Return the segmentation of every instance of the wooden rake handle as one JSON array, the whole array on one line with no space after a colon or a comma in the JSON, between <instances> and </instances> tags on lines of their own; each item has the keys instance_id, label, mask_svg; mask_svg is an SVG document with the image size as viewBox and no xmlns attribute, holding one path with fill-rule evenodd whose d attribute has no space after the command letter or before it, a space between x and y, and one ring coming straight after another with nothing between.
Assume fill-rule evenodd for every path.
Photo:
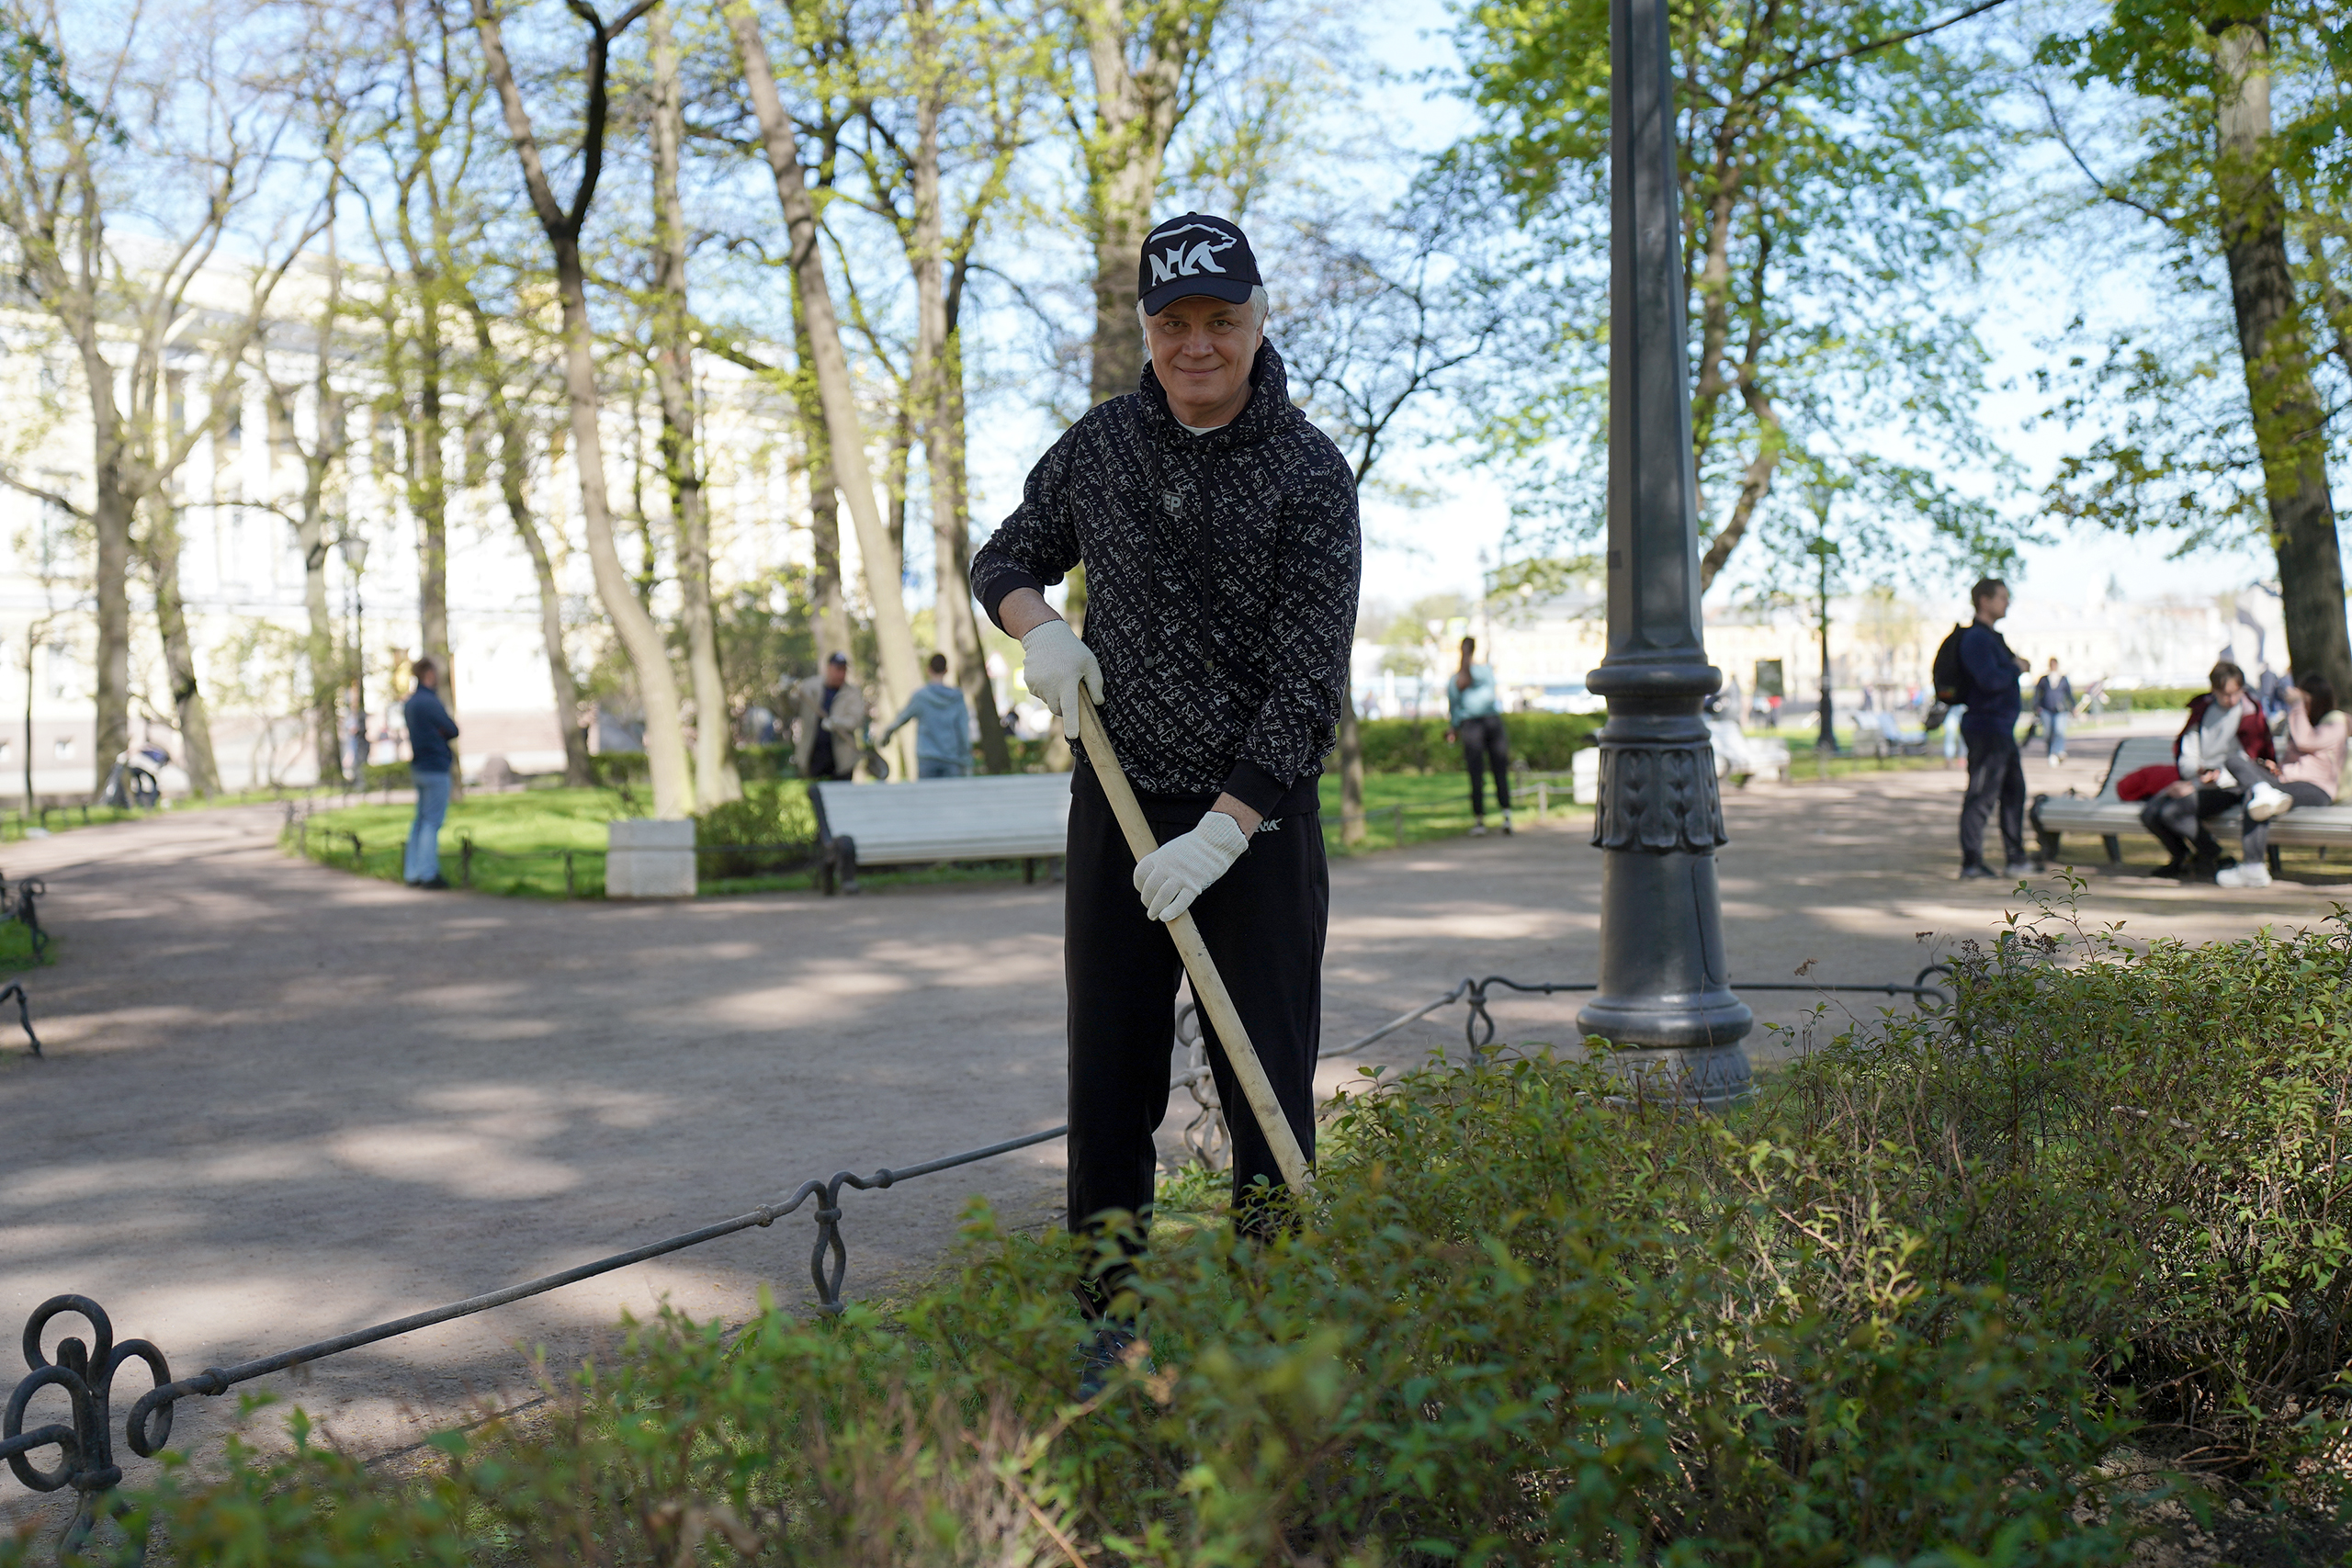
<instances>
[{"instance_id":1,"label":"wooden rake handle","mask_svg":"<svg viewBox=\"0 0 2352 1568\"><path fill-rule=\"evenodd\" d=\"M1303 1197L1311 1184L1307 1162L1189 909L1166 921L1198 1001L1214 1028L1289 1189ZM1159 847L1120 764L1091 699L1081 687L1077 694L1079 727L1085 750L1137 862Z\"/></svg>"}]
</instances>

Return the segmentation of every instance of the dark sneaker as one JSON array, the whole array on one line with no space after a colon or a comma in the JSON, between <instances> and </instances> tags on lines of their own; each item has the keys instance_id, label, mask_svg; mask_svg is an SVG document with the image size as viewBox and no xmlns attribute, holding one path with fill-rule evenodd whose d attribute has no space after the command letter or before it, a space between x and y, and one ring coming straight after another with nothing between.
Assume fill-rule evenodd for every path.
<instances>
[{"instance_id":1,"label":"dark sneaker","mask_svg":"<svg viewBox=\"0 0 2352 1568\"><path fill-rule=\"evenodd\" d=\"M1989 867L1980 863L1972 863L1963 865L1960 873L1960 878L1963 880L1983 879L1991 879L1995 874Z\"/></svg>"},{"instance_id":2,"label":"dark sneaker","mask_svg":"<svg viewBox=\"0 0 2352 1568\"><path fill-rule=\"evenodd\" d=\"M1137 1349L1138 1337L1130 1329L1104 1319L1097 1323L1080 1349L1080 1376L1077 1395L1081 1402L1094 1400L1107 1387L1115 1370L1123 1364L1131 1364L1146 1374L1153 1370L1148 1348Z\"/></svg>"},{"instance_id":3,"label":"dark sneaker","mask_svg":"<svg viewBox=\"0 0 2352 1568\"><path fill-rule=\"evenodd\" d=\"M2148 874L2152 877L2177 880L2186 880L2190 874L2190 863L2186 860L2171 861L2149 871Z\"/></svg>"},{"instance_id":4,"label":"dark sneaker","mask_svg":"<svg viewBox=\"0 0 2352 1568\"><path fill-rule=\"evenodd\" d=\"M429 890L447 890L451 886L443 876L436 874L431 878L413 885L418 887Z\"/></svg>"}]
</instances>

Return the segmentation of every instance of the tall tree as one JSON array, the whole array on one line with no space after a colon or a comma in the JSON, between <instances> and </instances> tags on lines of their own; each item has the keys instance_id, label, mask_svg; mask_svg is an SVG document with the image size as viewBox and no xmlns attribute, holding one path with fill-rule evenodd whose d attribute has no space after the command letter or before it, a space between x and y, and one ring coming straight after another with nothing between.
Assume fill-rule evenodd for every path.
<instances>
[{"instance_id":1,"label":"tall tree","mask_svg":"<svg viewBox=\"0 0 2352 1568\"><path fill-rule=\"evenodd\" d=\"M1973 410L1983 354L1945 284L1971 265L1976 217L1961 203L2001 168L1990 51L1952 45L1945 31L2004 0L1802 0L1762 7L1702 0L1674 12L1686 285L1694 331L1691 420L1705 535L1702 589L1730 565L1772 494L1774 474L1793 442L1842 445L1891 430L1950 452L1982 454ZM1606 409L1609 82L1608 0L1484 0L1465 9L1457 35L1483 128L1452 156L1456 168L1491 179L1490 201L1515 209L1523 235L1507 234L1485 270L1498 289L1537 277L1526 330L1498 357L1480 431L1490 456L1523 468L1529 513L1558 534L1591 533L1600 515L1598 452Z\"/></svg>"},{"instance_id":2,"label":"tall tree","mask_svg":"<svg viewBox=\"0 0 2352 1568\"><path fill-rule=\"evenodd\" d=\"M1091 402L1098 403L1136 389L1145 358L1135 278L1142 243L1153 226L1153 213L1170 142L1193 104L1217 23L1229 0L1072 0L1073 34L1082 43L1091 96L1069 92L1067 106L1085 182L1078 218L1092 254L1094 313L1090 374Z\"/></svg>"},{"instance_id":3,"label":"tall tree","mask_svg":"<svg viewBox=\"0 0 2352 1568\"><path fill-rule=\"evenodd\" d=\"M677 586L682 621L687 624L687 671L694 682L694 786L706 807L744 796L734 762L734 725L727 706L727 683L719 675L718 627L710 617L710 504L703 494L701 455L694 442L694 315L687 300L687 210L677 196L677 163L687 135L687 103L677 69L677 30L671 26L671 5L658 5L646 19L655 84L651 117L654 161L654 384L661 396L661 471L671 485L671 526L677 528Z\"/></svg>"},{"instance_id":4,"label":"tall tree","mask_svg":"<svg viewBox=\"0 0 2352 1568\"><path fill-rule=\"evenodd\" d=\"M856 533L881 660L881 709L888 713L912 695L922 682L903 597L903 568L877 503L861 419L821 253L819 217L800 160L798 126L783 104L756 14L747 0L730 0L725 10L787 232L791 265L818 397L823 409L837 490L849 507Z\"/></svg>"},{"instance_id":5,"label":"tall tree","mask_svg":"<svg viewBox=\"0 0 2352 1568\"><path fill-rule=\"evenodd\" d=\"M600 420L603 399L597 383L581 241L603 167L609 103L607 72L612 43L660 0L639 0L608 24L586 0L572 0L573 11L585 27L584 126L577 153L578 174L570 205L558 202L490 0L471 0L491 80L498 92L533 209L552 250L561 310L572 454L582 494L582 521L598 592L633 669L644 705L645 740L657 818L680 818L692 814L695 799L684 746L678 689L661 631L635 593L617 548L606 486Z\"/></svg>"},{"instance_id":6,"label":"tall tree","mask_svg":"<svg viewBox=\"0 0 2352 1568\"><path fill-rule=\"evenodd\" d=\"M2304 6L2205 8L2173 0L2140 0L2110 8L2099 27L2043 40L2041 60L2071 69L2076 82L2120 85L2159 107L2134 165L2120 176L2098 174L2052 105L2052 123L2103 203L2157 222L2190 256L2220 260L2244 393L2237 426L2250 434L2251 453L2215 452L2212 428L2188 428L2177 407L2128 422L2123 437L2108 436L2062 475L2058 499L2075 514L2137 528L2147 519L2196 522L2200 513L2232 511L2232 470L2251 468L2259 479L2234 497L2245 512L2257 512L2277 563L2290 656L2295 669L2352 681L2352 636L2347 636L2344 574L2327 467L2335 410L2315 381L2314 331L2332 344L2352 373L2351 314L2332 280L2330 212L2290 213L2280 175L2308 193L2324 188L2352 105L2352 79L2328 53L2340 48L2341 16ZM2274 122L2274 84L2282 40L2305 65L2289 96L2296 122L2284 130ZM2143 364L2120 378L2133 392L2163 391L2164 369ZM2142 358L2128 351L2110 357L2110 372ZM2290 231L2303 229L2304 255L2291 254ZM2183 270L2193 289L2201 281L2193 264ZM2167 489L2174 505L2151 505Z\"/></svg>"},{"instance_id":7,"label":"tall tree","mask_svg":"<svg viewBox=\"0 0 2352 1568\"><path fill-rule=\"evenodd\" d=\"M1447 251L1461 210L1442 186L1374 224L1351 226L1335 214L1301 225L1301 241L1284 256L1289 301L1277 323L1294 395L1340 446L1360 494L1401 433L1412 407L1444 394L1457 371L1479 354L1502 325L1503 297L1479 290L1466 297L1453 287L1456 266ZM1352 687L1343 694L1340 720L1342 843L1359 843L1365 836L1363 758Z\"/></svg>"},{"instance_id":8,"label":"tall tree","mask_svg":"<svg viewBox=\"0 0 2352 1568\"><path fill-rule=\"evenodd\" d=\"M497 443L498 482L502 502L532 565L537 593L543 645L566 761L566 784L582 788L594 783L594 771L580 715L579 683L572 670L565 644L562 601L552 558L530 502L529 397L519 400L510 392L506 379L507 358L501 354L492 322L478 298L469 291L462 301L474 329L476 372Z\"/></svg>"},{"instance_id":9,"label":"tall tree","mask_svg":"<svg viewBox=\"0 0 2352 1568\"><path fill-rule=\"evenodd\" d=\"M334 541L330 536L330 501L349 440L346 396L336 378L336 334L343 306L343 275L332 220L326 231L325 286L319 304L311 370L306 383L270 383L267 389L271 446L289 455L300 466L300 492L289 519L303 564L306 631L303 645L309 688L309 719L318 777L322 784L341 784L345 778L338 714L338 693L348 676L338 646L325 578L326 559Z\"/></svg>"},{"instance_id":10,"label":"tall tree","mask_svg":"<svg viewBox=\"0 0 2352 1568\"><path fill-rule=\"evenodd\" d=\"M656 5L648 20L651 78L650 125L654 245L652 316L653 367L662 411L661 454L677 540L678 568L690 676L697 715L695 751L698 798L707 806L741 798L742 786L731 756L731 716L718 660L711 592L711 533L695 433L695 389L693 370L694 335L688 289L688 237L678 182L685 124L680 62L670 4Z\"/></svg>"},{"instance_id":11,"label":"tall tree","mask_svg":"<svg viewBox=\"0 0 2352 1568\"><path fill-rule=\"evenodd\" d=\"M140 513L163 528L175 521L153 508L211 425L262 327L274 289L324 220L314 207L306 220L250 230L290 117L286 105L236 79L215 57L224 41L187 42L166 72L147 73L137 28L77 62L54 0L32 9L9 5L0 72L0 225L15 239L21 281L74 346L90 407L96 649L95 782L100 785L129 741L130 614L129 580ZM191 291L233 234L254 249L245 308L190 336ZM181 718L193 783L201 794L217 787L192 660L172 674ZM206 386L183 396L202 415L169 427L171 357L196 346L206 350L214 371ZM118 246L113 220L128 209L141 212L132 243ZM177 602L175 542L161 539L159 559L175 567L168 594ZM125 344L129 362L119 366L109 349Z\"/></svg>"},{"instance_id":12,"label":"tall tree","mask_svg":"<svg viewBox=\"0 0 2352 1568\"><path fill-rule=\"evenodd\" d=\"M978 721L984 765L994 773L1011 766L968 586L971 551L961 317L977 246L988 222L1008 199L1015 161L1029 143L1028 110L1044 62L1020 30L966 0L953 0L945 16L935 0L903 0L907 70L904 93L872 96L865 104L866 184L877 212L892 224L906 254L913 284L916 328L906 386L906 407L923 446L933 530L939 642ZM951 116L969 120L960 149L966 167L950 170L942 142ZM952 225L948 215L950 175L964 187Z\"/></svg>"}]
</instances>

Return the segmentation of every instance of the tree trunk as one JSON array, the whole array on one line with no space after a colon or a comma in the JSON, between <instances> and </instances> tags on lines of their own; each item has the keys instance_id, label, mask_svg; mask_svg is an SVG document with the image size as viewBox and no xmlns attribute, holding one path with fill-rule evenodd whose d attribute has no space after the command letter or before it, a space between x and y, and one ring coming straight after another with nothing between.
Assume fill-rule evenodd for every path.
<instances>
[{"instance_id":1,"label":"tree trunk","mask_svg":"<svg viewBox=\"0 0 2352 1568\"><path fill-rule=\"evenodd\" d=\"M892 715L922 683L902 596L902 561L892 547L876 501L851 378L820 249L816 213L798 159L797 129L781 103L755 14L746 0L733 0L726 9L785 220L819 398L823 410L840 493L847 502L857 535L882 665L877 715Z\"/></svg>"},{"instance_id":2,"label":"tree trunk","mask_svg":"<svg viewBox=\"0 0 2352 1568\"><path fill-rule=\"evenodd\" d=\"M741 797L741 784L731 756L732 718L718 660L712 601L709 522L698 460L689 316L686 234L678 183L684 121L679 62L669 3L657 5L649 17L653 89L651 137L653 146L655 242L654 369L662 412L661 447L678 539L678 566L690 676L697 716L695 747L697 798L705 807Z\"/></svg>"},{"instance_id":3,"label":"tree trunk","mask_svg":"<svg viewBox=\"0 0 2352 1568\"><path fill-rule=\"evenodd\" d=\"M974 716L984 765L990 774L1010 772L1010 755L988 674L969 585L970 569L960 345L945 288L945 237L941 171L940 126L944 92L934 0L912 0L913 44L921 89L917 100L917 141L911 175L913 218L910 256L916 288L918 332L910 381L912 403L922 427L933 523L938 642Z\"/></svg>"},{"instance_id":4,"label":"tree trunk","mask_svg":"<svg viewBox=\"0 0 2352 1568\"><path fill-rule=\"evenodd\" d=\"M175 508L160 494L149 503L150 521L141 552L153 581L158 626L176 723L192 792L199 799L220 794L220 784L188 631L179 573L180 544Z\"/></svg>"},{"instance_id":5,"label":"tree trunk","mask_svg":"<svg viewBox=\"0 0 2352 1568\"><path fill-rule=\"evenodd\" d=\"M131 498L124 491L119 478L119 453L108 449L116 445L102 434L98 440L97 481L93 518L96 545L96 631L95 790L103 788L116 759L129 748L130 628L129 572L131 552Z\"/></svg>"},{"instance_id":6,"label":"tree trunk","mask_svg":"<svg viewBox=\"0 0 2352 1568\"><path fill-rule=\"evenodd\" d=\"M1135 285L1142 243L1153 226L1152 210L1167 146L1188 107L1182 94L1187 62L1208 44L1218 5L1197 6L1197 32L1184 26L1153 26L1149 51L1137 69L1129 68L1129 24L1122 0L1091 0L1080 10L1094 88L1094 125L1080 141L1089 180L1084 221L1095 255L1095 319L1090 374L1091 402L1100 402L1137 390L1145 356Z\"/></svg>"},{"instance_id":7,"label":"tree trunk","mask_svg":"<svg viewBox=\"0 0 2352 1568\"><path fill-rule=\"evenodd\" d=\"M2290 660L2298 673L2324 675L2340 692L2352 688L2352 638L2347 638L2344 576L2326 468L2325 413L2313 384L2269 142L2272 130L2267 17L2224 27L2216 44L2218 150L2215 171L2222 252L2228 267L2250 408L2263 469Z\"/></svg>"},{"instance_id":8,"label":"tree trunk","mask_svg":"<svg viewBox=\"0 0 2352 1568\"><path fill-rule=\"evenodd\" d=\"M508 515L530 558L537 589L542 633L556 714L566 759L565 784L576 788L593 785L594 773L580 712L579 686L570 667L564 642L561 599L550 555L537 525L528 499L528 457L522 419L506 399L489 318L477 302L466 300L473 321L490 412L499 437L500 490Z\"/></svg>"},{"instance_id":9,"label":"tree trunk","mask_svg":"<svg viewBox=\"0 0 2352 1568\"><path fill-rule=\"evenodd\" d=\"M599 593L635 672L644 709L645 744L654 798L654 817L680 820L693 814L695 800L682 728L678 689L661 631L634 593L613 529L599 423L600 404L579 238L601 169L605 113L607 32L596 22L589 49L588 106L579 186L569 212L556 202L489 0L472 0L476 25L536 213L553 250L561 308L572 450L582 497L584 533Z\"/></svg>"},{"instance_id":10,"label":"tree trunk","mask_svg":"<svg viewBox=\"0 0 2352 1568\"><path fill-rule=\"evenodd\" d=\"M115 397L114 370L99 349L94 311L74 324L87 329L77 333L93 421L96 650L94 793L104 788L115 760L129 748L130 623L129 584L134 498L125 481L122 423Z\"/></svg>"},{"instance_id":11,"label":"tree trunk","mask_svg":"<svg viewBox=\"0 0 2352 1568\"><path fill-rule=\"evenodd\" d=\"M410 504L418 528L420 636L425 656L435 659L439 670L439 694L454 716L458 708L458 682L450 654L447 599L447 494L444 449L443 367L444 351L437 306L428 279L422 281L418 341L419 386L415 414L408 432L411 448Z\"/></svg>"},{"instance_id":12,"label":"tree trunk","mask_svg":"<svg viewBox=\"0 0 2352 1568\"><path fill-rule=\"evenodd\" d=\"M812 368L813 358L803 317L797 277L793 282L796 355L800 371L795 381L797 410L805 449L811 512L812 558L810 594L820 661L832 651L849 651L851 633L845 601L841 558L838 490L822 410L817 395Z\"/></svg>"},{"instance_id":13,"label":"tree trunk","mask_svg":"<svg viewBox=\"0 0 2352 1568\"><path fill-rule=\"evenodd\" d=\"M644 712L644 740L654 796L653 817L678 820L693 814L695 803L684 739L679 694L662 634L639 599L617 547L609 509L599 424L600 405L582 264L577 246L567 242L558 245L557 272L562 304L571 443L582 502L582 521L594 577L602 599L636 673Z\"/></svg>"},{"instance_id":14,"label":"tree trunk","mask_svg":"<svg viewBox=\"0 0 2352 1568\"><path fill-rule=\"evenodd\" d=\"M502 422L501 487L508 514L531 559L537 588L541 625L554 702L566 760L565 781L570 787L587 787L594 782L585 732L581 721L579 691L564 647L561 598L549 554L529 507L526 486L527 468L518 423L510 417Z\"/></svg>"},{"instance_id":15,"label":"tree trunk","mask_svg":"<svg viewBox=\"0 0 2352 1568\"><path fill-rule=\"evenodd\" d=\"M944 342L939 366L940 412L928 429L926 459L931 477L941 640L975 718L984 767L992 774L1010 772L1012 760L979 635L979 618L970 591L969 502L965 476L965 413L960 361L960 336L951 332Z\"/></svg>"},{"instance_id":16,"label":"tree trunk","mask_svg":"<svg viewBox=\"0 0 2352 1568\"><path fill-rule=\"evenodd\" d=\"M337 785L344 781L343 752L338 723L338 691L345 678L326 583L325 564L331 543L325 538L324 484L329 457L306 454L304 490L300 518L295 526L298 546L304 561L304 598L307 618L305 654L310 683L310 716L319 782ZM321 424L320 446L324 448L330 417L340 420L340 410L322 406L319 412Z\"/></svg>"},{"instance_id":17,"label":"tree trunk","mask_svg":"<svg viewBox=\"0 0 2352 1568\"><path fill-rule=\"evenodd\" d=\"M1343 691L1340 709L1338 744L1340 761L1342 804L1340 838L1343 845L1352 846L1363 841L1366 836L1363 799L1364 773L1359 720L1353 697L1351 675Z\"/></svg>"}]
</instances>

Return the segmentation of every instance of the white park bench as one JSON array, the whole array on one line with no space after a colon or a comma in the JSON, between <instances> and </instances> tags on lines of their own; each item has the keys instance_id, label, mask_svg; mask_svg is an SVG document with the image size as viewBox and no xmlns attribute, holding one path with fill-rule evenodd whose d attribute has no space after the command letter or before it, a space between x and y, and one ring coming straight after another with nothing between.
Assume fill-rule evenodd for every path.
<instances>
[{"instance_id":1,"label":"white park bench","mask_svg":"<svg viewBox=\"0 0 2352 1568\"><path fill-rule=\"evenodd\" d=\"M2173 739L2165 736L2135 736L2119 742L2098 795L2036 795L2029 811L2046 862L2060 859L2062 833L2100 835L2110 864L2121 863L2120 835L2127 833L2149 836L2140 818L2145 802L2125 802L2115 795L2119 781L2143 767L2174 762ZM2274 874L2278 870L2278 850L2281 844L2311 845L2321 849L2352 847L2352 806L2298 807L2270 820L2268 860ZM2205 820L2209 830L2227 848L2242 831L2241 811L2233 809Z\"/></svg>"},{"instance_id":2,"label":"white park bench","mask_svg":"<svg viewBox=\"0 0 2352 1568\"><path fill-rule=\"evenodd\" d=\"M808 789L819 832L820 877L827 894L856 891L859 866L1018 859L1023 862L1025 879L1034 883L1039 860L1065 854L1071 781L1069 773L999 775L885 784L818 783Z\"/></svg>"}]
</instances>

